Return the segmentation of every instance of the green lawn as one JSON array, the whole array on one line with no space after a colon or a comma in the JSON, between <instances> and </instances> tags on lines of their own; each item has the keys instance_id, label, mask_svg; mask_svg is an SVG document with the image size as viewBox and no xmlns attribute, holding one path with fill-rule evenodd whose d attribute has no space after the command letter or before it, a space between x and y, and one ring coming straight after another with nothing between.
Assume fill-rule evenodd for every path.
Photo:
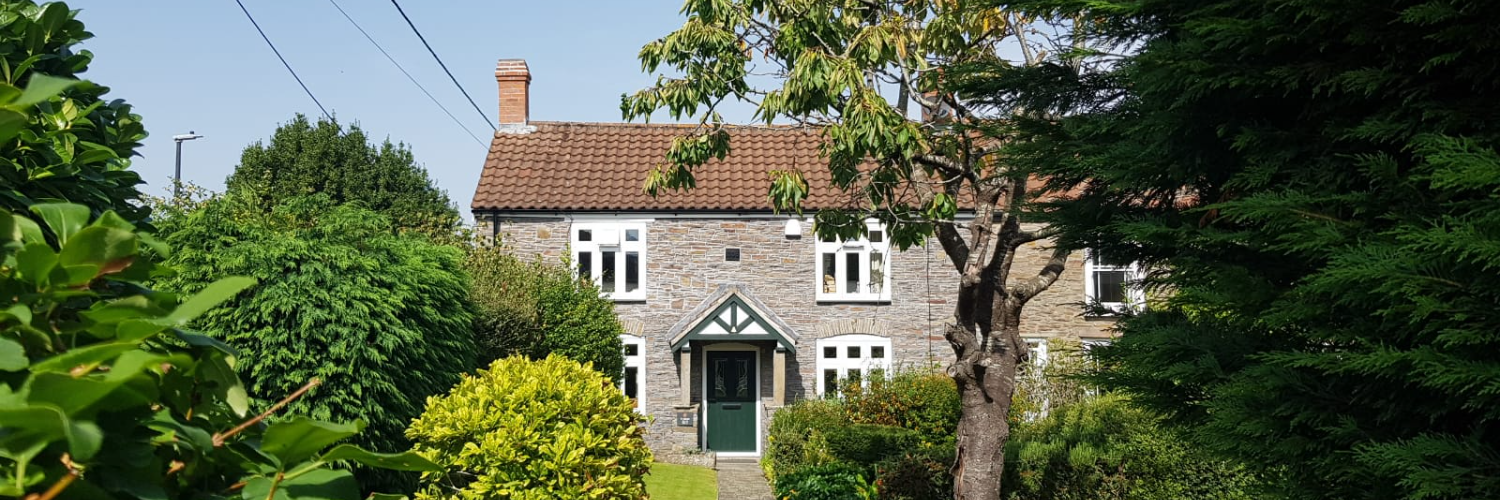
<instances>
[{"instance_id":1,"label":"green lawn","mask_svg":"<svg viewBox=\"0 0 1500 500\"><path fill-rule=\"evenodd\" d=\"M717 486L716 471L707 468L663 463L652 463L651 471L645 478L647 490L652 500L716 500L718 495Z\"/></svg>"}]
</instances>

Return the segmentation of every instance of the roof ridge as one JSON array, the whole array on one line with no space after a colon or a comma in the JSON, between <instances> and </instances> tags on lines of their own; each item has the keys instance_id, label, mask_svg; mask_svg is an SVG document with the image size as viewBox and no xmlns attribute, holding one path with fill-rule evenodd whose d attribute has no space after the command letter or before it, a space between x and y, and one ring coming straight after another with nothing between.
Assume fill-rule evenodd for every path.
<instances>
[{"instance_id":1,"label":"roof ridge","mask_svg":"<svg viewBox=\"0 0 1500 500\"><path fill-rule=\"evenodd\" d=\"M611 127L632 128L697 128L703 125L697 123L625 122L600 122L578 121L548 121L532 120L527 124L536 125L559 126ZM724 128L741 129L784 130L805 130L810 131L817 130L817 127L791 124L722 124Z\"/></svg>"}]
</instances>

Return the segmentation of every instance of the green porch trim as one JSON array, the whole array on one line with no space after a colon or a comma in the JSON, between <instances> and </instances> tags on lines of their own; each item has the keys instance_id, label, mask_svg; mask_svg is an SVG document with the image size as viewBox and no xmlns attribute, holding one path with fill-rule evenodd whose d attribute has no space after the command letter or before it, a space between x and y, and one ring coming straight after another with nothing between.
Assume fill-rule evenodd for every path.
<instances>
[{"instance_id":1,"label":"green porch trim","mask_svg":"<svg viewBox=\"0 0 1500 500\"><path fill-rule=\"evenodd\" d=\"M730 293L717 306L683 334L673 339L672 349L676 350L690 341L735 341L774 340L784 349L794 349L795 342L785 334L763 315L767 314L760 311L737 293Z\"/></svg>"}]
</instances>

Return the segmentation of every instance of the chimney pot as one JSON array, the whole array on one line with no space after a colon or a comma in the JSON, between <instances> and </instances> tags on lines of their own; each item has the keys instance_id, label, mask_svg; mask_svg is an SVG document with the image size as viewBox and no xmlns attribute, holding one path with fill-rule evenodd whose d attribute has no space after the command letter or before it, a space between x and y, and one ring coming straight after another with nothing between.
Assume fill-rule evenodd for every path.
<instances>
[{"instance_id":1,"label":"chimney pot","mask_svg":"<svg viewBox=\"0 0 1500 500\"><path fill-rule=\"evenodd\" d=\"M529 121L529 85L531 77L526 61L522 59L500 59L497 64L495 74L498 86L499 118L499 126L525 127Z\"/></svg>"}]
</instances>

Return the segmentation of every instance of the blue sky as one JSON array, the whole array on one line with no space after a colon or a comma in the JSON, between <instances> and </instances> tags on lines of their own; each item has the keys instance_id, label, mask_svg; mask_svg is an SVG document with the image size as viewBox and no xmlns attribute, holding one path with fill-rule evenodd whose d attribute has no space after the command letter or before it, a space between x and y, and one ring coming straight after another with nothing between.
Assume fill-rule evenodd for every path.
<instances>
[{"instance_id":1,"label":"blue sky","mask_svg":"<svg viewBox=\"0 0 1500 500\"><path fill-rule=\"evenodd\" d=\"M184 144L183 178L218 192L245 146L266 137L298 111L315 117L320 113L257 34L233 0L76 0L68 2L95 37L82 45L97 57L84 77L112 88L109 96L133 103L151 134L133 167L149 182L146 192L162 195L169 186L174 157L172 136L192 130L207 137ZM620 122L619 95L649 85L656 77L642 73L635 56L642 45L680 26L680 0L538 2L513 0L403 0L403 7L484 113L484 122L431 58L388 0L336 0L364 28L486 144L496 115L495 61L502 58L526 58L532 71L531 114L533 120ZM477 143L418 90L326 0L243 0L263 29L325 107L343 123L356 122L372 136L407 143L432 176L466 214L487 147ZM726 118L747 120L744 109Z\"/></svg>"}]
</instances>

